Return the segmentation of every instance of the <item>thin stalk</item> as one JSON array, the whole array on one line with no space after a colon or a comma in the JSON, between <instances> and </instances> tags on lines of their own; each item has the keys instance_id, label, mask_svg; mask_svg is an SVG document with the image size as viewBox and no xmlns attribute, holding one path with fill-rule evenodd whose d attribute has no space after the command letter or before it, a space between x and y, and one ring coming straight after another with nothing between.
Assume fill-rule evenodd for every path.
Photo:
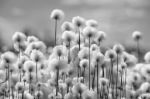
<instances>
[{"instance_id":1,"label":"thin stalk","mask_svg":"<svg viewBox=\"0 0 150 99\"><path fill-rule=\"evenodd\" d=\"M118 82L117 84L118 78L118 52L117 54L117 71L116 84L116 99L117 97L117 92Z\"/></svg>"},{"instance_id":2,"label":"thin stalk","mask_svg":"<svg viewBox=\"0 0 150 99\"><path fill-rule=\"evenodd\" d=\"M55 21L55 47L57 43L57 41L56 43L57 35L57 18Z\"/></svg>"},{"instance_id":3,"label":"thin stalk","mask_svg":"<svg viewBox=\"0 0 150 99\"><path fill-rule=\"evenodd\" d=\"M99 86L99 72L98 61L97 63L97 99L99 99L98 95L99 93L99 88L98 90Z\"/></svg>"},{"instance_id":4,"label":"thin stalk","mask_svg":"<svg viewBox=\"0 0 150 99\"><path fill-rule=\"evenodd\" d=\"M69 42L69 46L68 51L69 49L68 56L68 63L70 63L70 40Z\"/></svg>"},{"instance_id":5,"label":"thin stalk","mask_svg":"<svg viewBox=\"0 0 150 99\"><path fill-rule=\"evenodd\" d=\"M36 61L36 82L38 82L38 69L37 65L38 65Z\"/></svg>"},{"instance_id":6,"label":"thin stalk","mask_svg":"<svg viewBox=\"0 0 150 99\"><path fill-rule=\"evenodd\" d=\"M113 72L113 60L111 58L111 76L112 74L111 78L112 82L111 81L112 84L111 85L112 89L113 91L114 90L114 86L113 82L114 80L113 75L114 77ZM114 99L114 92L112 91L112 96L113 99Z\"/></svg>"},{"instance_id":7,"label":"thin stalk","mask_svg":"<svg viewBox=\"0 0 150 99\"><path fill-rule=\"evenodd\" d=\"M92 88L94 91L95 85L95 75L96 67L94 67L94 71L92 83Z\"/></svg>"},{"instance_id":8,"label":"thin stalk","mask_svg":"<svg viewBox=\"0 0 150 99\"><path fill-rule=\"evenodd\" d=\"M80 42L81 44L80 36L81 32L80 34L80 29L78 27L79 33L79 39L78 37L79 41L79 52L80 50Z\"/></svg>"},{"instance_id":9,"label":"thin stalk","mask_svg":"<svg viewBox=\"0 0 150 99\"><path fill-rule=\"evenodd\" d=\"M90 36L89 39L89 91L90 89L90 80L91 82L90 75L91 72L90 67Z\"/></svg>"},{"instance_id":10,"label":"thin stalk","mask_svg":"<svg viewBox=\"0 0 150 99\"><path fill-rule=\"evenodd\" d=\"M104 79L105 74L104 67L102 67L102 76Z\"/></svg>"},{"instance_id":11,"label":"thin stalk","mask_svg":"<svg viewBox=\"0 0 150 99\"><path fill-rule=\"evenodd\" d=\"M139 40L137 40L137 50L138 62L140 62L140 49L139 44Z\"/></svg>"},{"instance_id":12,"label":"thin stalk","mask_svg":"<svg viewBox=\"0 0 150 99\"><path fill-rule=\"evenodd\" d=\"M83 69L83 84L85 81L85 66Z\"/></svg>"},{"instance_id":13,"label":"thin stalk","mask_svg":"<svg viewBox=\"0 0 150 99\"><path fill-rule=\"evenodd\" d=\"M59 69L57 69L57 75L56 73L57 77L56 80L57 78L56 87L56 97L58 95L59 87L58 81L59 79Z\"/></svg>"}]
</instances>

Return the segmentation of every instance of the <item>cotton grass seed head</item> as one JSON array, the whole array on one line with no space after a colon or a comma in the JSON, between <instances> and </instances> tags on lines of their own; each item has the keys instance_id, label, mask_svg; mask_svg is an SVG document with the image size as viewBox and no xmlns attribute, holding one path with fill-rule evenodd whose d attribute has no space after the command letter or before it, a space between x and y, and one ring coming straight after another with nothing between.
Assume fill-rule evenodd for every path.
<instances>
[{"instance_id":1,"label":"cotton grass seed head","mask_svg":"<svg viewBox=\"0 0 150 99\"><path fill-rule=\"evenodd\" d=\"M132 35L132 38L136 41L141 39L142 37L142 35L140 31L134 31Z\"/></svg>"},{"instance_id":2,"label":"cotton grass seed head","mask_svg":"<svg viewBox=\"0 0 150 99\"><path fill-rule=\"evenodd\" d=\"M15 87L16 90L20 93L22 93L24 90L24 83L20 82L17 82L16 86Z\"/></svg>"},{"instance_id":3,"label":"cotton grass seed head","mask_svg":"<svg viewBox=\"0 0 150 99\"><path fill-rule=\"evenodd\" d=\"M51 13L51 16L50 14L51 19L58 20L62 20L64 17L64 12L62 10L58 9L54 9Z\"/></svg>"},{"instance_id":4,"label":"cotton grass seed head","mask_svg":"<svg viewBox=\"0 0 150 99\"><path fill-rule=\"evenodd\" d=\"M57 56L57 57L66 56L67 55L66 50L67 52L67 48L66 47L62 45L57 45L59 46L55 46L53 49L53 54Z\"/></svg>"},{"instance_id":5,"label":"cotton grass seed head","mask_svg":"<svg viewBox=\"0 0 150 99\"><path fill-rule=\"evenodd\" d=\"M107 50L105 54L106 57L110 59L115 60L116 58L116 52L114 50L110 49L111 50Z\"/></svg>"},{"instance_id":6,"label":"cotton grass seed head","mask_svg":"<svg viewBox=\"0 0 150 99\"><path fill-rule=\"evenodd\" d=\"M84 68L88 67L89 63L89 60L87 59L83 59L80 61L80 65L83 69Z\"/></svg>"},{"instance_id":7,"label":"cotton grass seed head","mask_svg":"<svg viewBox=\"0 0 150 99\"><path fill-rule=\"evenodd\" d=\"M100 43L104 40L106 39L106 33L102 31L98 31L96 36L96 40L99 44Z\"/></svg>"},{"instance_id":8,"label":"cotton grass seed head","mask_svg":"<svg viewBox=\"0 0 150 99\"><path fill-rule=\"evenodd\" d=\"M63 31L73 31L74 29L74 25L70 22L66 21L62 24L61 29Z\"/></svg>"},{"instance_id":9,"label":"cotton grass seed head","mask_svg":"<svg viewBox=\"0 0 150 99\"><path fill-rule=\"evenodd\" d=\"M26 72L34 72L35 70L36 63L30 60L26 61L24 64L24 68Z\"/></svg>"},{"instance_id":10,"label":"cotton grass seed head","mask_svg":"<svg viewBox=\"0 0 150 99\"><path fill-rule=\"evenodd\" d=\"M24 34L21 32L15 32L12 38L13 42L16 43L21 43L25 41L26 41L26 37L25 34Z\"/></svg>"},{"instance_id":11,"label":"cotton grass seed head","mask_svg":"<svg viewBox=\"0 0 150 99\"><path fill-rule=\"evenodd\" d=\"M80 28L78 27L83 27L85 24L85 19L79 16L74 17L72 19L72 23L73 23L75 27Z\"/></svg>"},{"instance_id":12,"label":"cotton grass seed head","mask_svg":"<svg viewBox=\"0 0 150 99\"><path fill-rule=\"evenodd\" d=\"M27 39L28 44L36 41L40 41L39 40L37 37L33 36L28 36Z\"/></svg>"},{"instance_id":13,"label":"cotton grass seed head","mask_svg":"<svg viewBox=\"0 0 150 99\"><path fill-rule=\"evenodd\" d=\"M64 42L71 43L73 40L74 42L75 37L75 33L72 31L64 31L62 35L62 38Z\"/></svg>"},{"instance_id":14,"label":"cotton grass seed head","mask_svg":"<svg viewBox=\"0 0 150 99\"><path fill-rule=\"evenodd\" d=\"M144 57L144 59L146 63L150 63L150 52L147 52Z\"/></svg>"},{"instance_id":15,"label":"cotton grass seed head","mask_svg":"<svg viewBox=\"0 0 150 99\"><path fill-rule=\"evenodd\" d=\"M4 53L1 55L1 58L5 63L10 64L15 62L17 58L16 59L16 55L12 52L9 51Z\"/></svg>"},{"instance_id":16,"label":"cotton grass seed head","mask_svg":"<svg viewBox=\"0 0 150 99\"><path fill-rule=\"evenodd\" d=\"M92 19L86 21L86 26L88 26L96 28L98 27L98 22L96 20Z\"/></svg>"},{"instance_id":17,"label":"cotton grass seed head","mask_svg":"<svg viewBox=\"0 0 150 99\"><path fill-rule=\"evenodd\" d=\"M88 39L91 38L95 37L95 36L97 32L97 30L95 28L88 26L83 29L83 33L84 37Z\"/></svg>"},{"instance_id":18,"label":"cotton grass seed head","mask_svg":"<svg viewBox=\"0 0 150 99\"><path fill-rule=\"evenodd\" d=\"M65 59L57 59L56 58L52 59L49 63L49 70L51 71L62 70L66 69L68 65L67 64L67 60Z\"/></svg>"},{"instance_id":19,"label":"cotton grass seed head","mask_svg":"<svg viewBox=\"0 0 150 99\"><path fill-rule=\"evenodd\" d=\"M120 55L120 53L121 55L124 50L124 48L121 44L117 44L113 46L113 50L118 54Z\"/></svg>"},{"instance_id":20,"label":"cotton grass seed head","mask_svg":"<svg viewBox=\"0 0 150 99\"><path fill-rule=\"evenodd\" d=\"M88 47L84 47L79 51L78 56L80 59L88 59L89 58L89 54L88 51L89 53L89 48Z\"/></svg>"},{"instance_id":21,"label":"cotton grass seed head","mask_svg":"<svg viewBox=\"0 0 150 99\"><path fill-rule=\"evenodd\" d=\"M32 51L30 56L33 61L41 63L39 62L42 62L44 59L44 55L41 51L37 50L34 50Z\"/></svg>"}]
</instances>

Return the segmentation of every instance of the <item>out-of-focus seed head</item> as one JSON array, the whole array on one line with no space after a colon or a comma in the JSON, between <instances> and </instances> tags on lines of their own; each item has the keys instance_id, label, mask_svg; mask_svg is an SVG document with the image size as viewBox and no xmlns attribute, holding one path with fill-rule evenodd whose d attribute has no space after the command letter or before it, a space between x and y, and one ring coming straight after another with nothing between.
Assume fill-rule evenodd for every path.
<instances>
[{"instance_id":1,"label":"out-of-focus seed head","mask_svg":"<svg viewBox=\"0 0 150 99\"><path fill-rule=\"evenodd\" d=\"M85 19L79 16L75 16L77 17L73 17L72 22L75 26L75 27L80 28L78 27L83 27L85 24Z\"/></svg>"},{"instance_id":2,"label":"out-of-focus seed head","mask_svg":"<svg viewBox=\"0 0 150 99\"><path fill-rule=\"evenodd\" d=\"M115 60L116 58L116 52L114 50L110 49L111 50L107 50L105 54L106 57L110 59Z\"/></svg>"},{"instance_id":3,"label":"out-of-focus seed head","mask_svg":"<svg viewBox=\"0 0 150 99\"><path fill-rule=\"evenodd\" d=\"M15 32L12 38L13 42L16 43L21 43L25 41L26 41L26 35L21 32Z\"/></svg>"},{"instance_id":4,"label":"out-of-focus seed head","mask_svg":"<svg viewBox=\"0 0 150 99\"><path fill-rule=\"evenodd\" d=\"M98 27L98 22L96 20L92 19L86 21L86 26L88 26L96 28Z\"/></svg>"},{"instance_id":5,"label":"out-of-focus seed head","mask_svg":"<svg viewBox=\"0 0 150 99\"><path fill-rule=\"evenodd\" d=\"M124 50L124 48L121 44L117 44L115 45L114 45L113 49L116 53L120 55L120 53L121 55Z\"/></svg>"},{"instance_id":6,"label":"out-of-focus seed head","mask_svg":"<svg viewBox=\"0 0 150 99\"><path fill-rule=\"evenodd\" d=\"M106 33L102 31L98 31L96 36L96 40L98 44L102 42L102 41L106 39Z\"/></svg>"},{"instance_id":7,"label":"out-of-focus seed head","mask_svg":"<svg viewBox=\"0 0 150 99\"><path fill-rule=\"evenodd\" d=\"M82 59L80 62L80 66L83 68L85 68L89 66L89 60L87 59Z\"/></svg>"},{"instance_id":8,"label":"out-of-focus seed head","mask_svg":"<svg viewBox=\"0 0 150 99\"><path fill-rule=\"evenodd\" d=\"M66 22L68 21L65 22L62 24L61 29L63 31L73 31L74 29L74 25L70 22Z\"/></svg>"},{"instance_id":9,"label":"out-of-focus seed head","mask_svg":"<svg viewBox=\"0 0 150 99\"><path fill-rule=\"evenodd\" d=\"M144 57L144 59L146 63L150 63L150 52L147 52Z\"/></svg>"},{"instance_id":10,"label":"out-of-focus seed head","mask_svg":"<svg viewBox=\"0 0 150 99\"><path fill-rule=\"evenodd\" d=\"M132 35L132 38L136 41L141 39L142 37L142 35L140 31L134 31Z\"/></svg>"},{"instance_id":11,"label":"out-of-focus seed head","mask_svg":"<svg viewBox=\"0 0 150 99\"><path fill-rule=\"evenodd\" d=\"M62 38L65 43L70 43L75 40L75 33L72 31L64 31L62 35Z\"/></svg>"}]
</instances>

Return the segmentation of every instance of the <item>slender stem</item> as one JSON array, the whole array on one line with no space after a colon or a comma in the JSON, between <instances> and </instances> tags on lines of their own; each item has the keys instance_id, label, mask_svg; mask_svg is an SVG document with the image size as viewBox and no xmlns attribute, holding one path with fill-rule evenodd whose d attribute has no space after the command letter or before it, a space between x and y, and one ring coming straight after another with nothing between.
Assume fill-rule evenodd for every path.
<instances>
[{"instance_id":1,"label":"slender stem","mask_svg":"<svg viewBox=\"0 0 150 99\"><path fill-rule=\"evenodd\" d=\"M83 84L85 81L85 67L82 69L84 69L83 74Z\"/></svg>"},{"instance_id":2,"label":"slender stem","mask_svg":"<svg viewBox=\"0 0 150 99\"><path fill-rule=\"evenodd\" d=\"M97 63L97 99L99 99L98 95L99 97L99 70L98 61Z\"/></svg>"},{"instance_id":3,"label":"slender stem","mask_svg":"<svg viewBox=\"0 0 150 99\"><path fill-rule=\"evenodd\" d=\"M57 18L55 21L55 47L57 43L57 41L56 43L57 35Z\"/></svg>"},{"instance_id":4,"label":"slender stem","mask_svg":"<svg viewBox=\"0 0 150 99\"><path fill-rule=\"evenodd\" d=\"M111 80L112 80L111 84L112 82L111 86L113 91L112 92L112 99L114 99L114 82L113 84L114 80L113 76L114 78L113 71L113 60L111 58Z\"/></svg>"},{"instance_id":5,"label":"slender stem","mask_svg":"<svg viewBox=\"0 0 150 99\"><path fill-rule=\"evenodd\" d=\"M94 67L94 72L92 73L94 73L93 75L92 86L93 91L95 87L95 75L96 67Z\"/></svg>"},{"instance_id":6,"label":"slender stem","mask_svg":"<svg viewBox=\"0 0 150 99\"><path fill-rule=\"evenodd\" d=\"M118 75L118 52L117 54L117 71L116 84L116 99L117 97L117 87Z\"/></svg>"},{"instance_id":7,"label":"slender stem","mask_svg":"<svg viewBox=\"0 0 150 99\"><path fill-rule=\"evenodd\" d=\"M137 40L137 50L138 62L140 62L140 51L139 44L139 40Z\"/></svg>"},{"instance_id":8,"label":"slender stem","mask_svg":"<svg viewBox=\"0 0 150 99\"><path fill-rule=\"evenodd\" d=\"M59 87L58 81L59 79L59 69L57 69L57 76L56 80L57 78L56 87L56 97L58 95Z\"/></svg>"},{"instance_id":9,"label":"slender stem","mask_svg":"<svg viewBox=\"0 0 150 99\"><path fill-rule=\"evenodd\" d=\"M81 44L80 36L81 32L80 34L80 28L78 29L79 31L79 39L78 37L79 41L79 52L80 50L80 42Z\"/></svg>"},{"instance_id":10,"label":"slender stem","mask_svg":"<svg viewBox=\"0 0 150 99\"><path fill-rule=\"evenodd\" d=\"M38 65L36 61L36 82L38 82L38 69L37 65Z\"/></svg>"},{"instance_id":11,"label":"slender stem","mask_svg":"<svg viewBox=\"0 0 150 99\"><path fill-rule=\"evenodd\" d=\"M102 76L104 79L105 74L104 67L102 67Z\"/></svg>"},{"instance_id":12,"label":"slender stem","mask_svg":"<svg viewBox=\"0 0 150 99\"><path fill-rule=\"evenodd\" d=\"M90 75L91 72L90 67L90 36L89 39L89 91L90 89L90 80L91 82Z\"/></svg>"},{"instance_id":13,"label":"slender stem","mask_svg":"<svg viewBox=\"0 0 150 99\"><path fill-rule=\"evenodd\" d=\"M69 48L68 57L68 63L70 63L70 40L69 42L69 46L68 50Z\"/></svg>"}]
</instances>

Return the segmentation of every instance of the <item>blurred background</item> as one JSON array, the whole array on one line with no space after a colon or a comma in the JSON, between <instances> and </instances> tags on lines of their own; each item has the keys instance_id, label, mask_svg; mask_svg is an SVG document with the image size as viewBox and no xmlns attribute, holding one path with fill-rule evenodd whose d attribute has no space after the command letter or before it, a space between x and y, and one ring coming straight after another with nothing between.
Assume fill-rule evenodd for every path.
<instances>
[{"instance_id":1,"label":"blurred background","mask_svg":"<svg viewBox=\"0 0 150 99\"><path fill-rule=\"evenodd\" d=\"M143 34L143 38L141 42L142 49L143 48L150 49L149 43L150 41L150 7L150 0L0 0L0 41L1 45L5 45L12 46L12 42L11 40L12 36L15 31L22 31L26 33L27 34L34 35L38 36L41 40L44 40L48 45L52 44L54 31L53 26L53 22L50 18L50 14L53 9L57 8L62 9L65 13L65 19L63 20L71 21L73 16L81 16L85 18L86 19L94 19L98 21L99 23L99 30L101 30L107 33L107 39L106 44L110 45L119 42L126 45L131 46L135 43L134 42L131 37L134 30L138 30L142 32Z\"/></svg>"}]
</instances>

